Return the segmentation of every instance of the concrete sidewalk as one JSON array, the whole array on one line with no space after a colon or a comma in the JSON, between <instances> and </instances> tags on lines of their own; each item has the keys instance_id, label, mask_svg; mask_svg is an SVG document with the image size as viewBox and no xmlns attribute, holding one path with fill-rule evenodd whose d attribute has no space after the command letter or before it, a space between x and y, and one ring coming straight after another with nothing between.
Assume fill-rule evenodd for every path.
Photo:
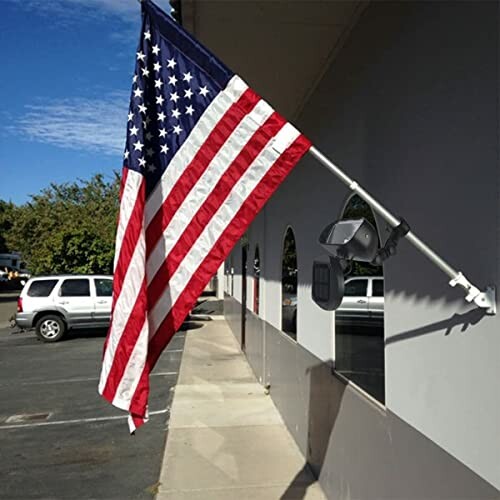
<instances>
[{"instance_id":1,"label":"concrete sidewalk","mask_svg":"<svg viewBox=\"0 0 500 500\"><path fill-rule=\"evenodd\" d=\"M178 381L172 406L167 443L160 478L157 500L228 500L325 499L321 489L304 463L304 459L286 428L270 397L265 395L263 387L258 383L228 326L224 320L206 322L202 328L188 331Z\"/></svg>"}]
</instances>

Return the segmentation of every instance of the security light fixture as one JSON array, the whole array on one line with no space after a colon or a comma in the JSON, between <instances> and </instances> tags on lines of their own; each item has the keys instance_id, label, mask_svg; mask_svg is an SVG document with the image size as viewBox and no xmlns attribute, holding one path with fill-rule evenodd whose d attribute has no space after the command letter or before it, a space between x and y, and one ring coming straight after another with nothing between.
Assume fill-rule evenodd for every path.
<instances>
[{"instance_id":1,"label":"security light fixture","mask_svg":"<svg viewBox=\"0 0 500 500\"><path fill-rule=\"evenodd\" d=\"M353 220L343 220L327 225L320 235L319 242L328 253L334 257L344 260L354 260L364 262L372 262L376 255L378 247L378 236L376 230L365 218Z\"/></svg>"},{"instance_id":2,"label":"security light fixture","mask_svg":"<svg viewBox=\"0 0 500 500\"><path fill-rule=\"evenodd\" d=\"M322 308L326 310L335 310L340 306L344 293L344 276L352 261L365 262L380 266L386 259L396 254L397 243L410 231L408 224L402 219L399 225L394 228L384 246L379 249L378 244L379 240L377 232L371 223L364 218L340 220L326 226L319 236L319 243L328 252L329 256L316 259L313 264L312 295L314 301Z\"/></svg>"}]
</instances>

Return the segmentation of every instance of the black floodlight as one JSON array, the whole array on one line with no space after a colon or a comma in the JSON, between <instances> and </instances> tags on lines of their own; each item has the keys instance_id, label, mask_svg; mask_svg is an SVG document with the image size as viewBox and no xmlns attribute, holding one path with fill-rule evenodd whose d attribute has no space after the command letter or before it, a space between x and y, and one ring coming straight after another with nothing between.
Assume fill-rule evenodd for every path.
<instances>
[{"instance_id":1,"label":"black floodlight","mask_svg":"<svg viewBox=\"0 0 500 500\"><path fill-rule=\"evenodd\" d=\"M319 242L330 255L339 259L346 260L354 260L364 262L372 262L377 253L378 245L378 236L376 230L365 218L353 220L341 220L335 223L329 224L322 232L319 238Z\"/></svg>"},{"instance_id":2,"label":"black floodlight","mask_svg":"<svg viewBox=\"0 0 500 500\"><path fill-rule=\"evenodd\" d=\"M326 256L314 260L313 265L312 288L312 297L315 303L323 309L330 311L337 309L341 304L344 294L344 275L343 268L339 260L335 258Z\"/></svg>"}]
</instances>

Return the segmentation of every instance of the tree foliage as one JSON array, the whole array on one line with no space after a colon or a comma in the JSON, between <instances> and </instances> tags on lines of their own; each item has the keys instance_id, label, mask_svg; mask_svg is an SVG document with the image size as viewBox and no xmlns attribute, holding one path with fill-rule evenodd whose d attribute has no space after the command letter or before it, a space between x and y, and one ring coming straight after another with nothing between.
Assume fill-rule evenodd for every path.
<instances>
[{"instance_id":1,"label":"tree foliage","mask_svg":"<svg viewBox=\"0 0 500 500\"><path fill-rule=\"evenodd\" d=\"M15 211L15 205L11 202L7 202L0 199L0 253L8 252L8 246L6 240L6 236L12 226L13 214L14 209Z\"/></svg>"},{"instance_id":2,"label":"tree foliage","mask_svg":"<svg viewBox=\"0 0 500 500\"><path fill-rule=\"evenodd\" d=\"M73 183L57 184L53 183L37 195L33 195L28 203L12 208L9 222L10 226L5 234L8 249L20 251L32 274L93 273L111 273L114 255L114 245L118 208L119 179L117 175L111 182L106 182L103 176L99 174L86 181L78 181Z\"/></svg>"}]
</instances>

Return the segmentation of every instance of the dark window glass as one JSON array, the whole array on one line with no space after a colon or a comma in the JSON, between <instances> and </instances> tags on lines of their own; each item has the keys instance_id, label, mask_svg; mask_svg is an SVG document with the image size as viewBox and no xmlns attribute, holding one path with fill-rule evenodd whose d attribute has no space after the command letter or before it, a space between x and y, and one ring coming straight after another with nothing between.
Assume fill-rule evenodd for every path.
<instances>
[{"instance_id":1,"label":"dark window glass","mask_svg":"<svg viewBox=\"0 0 500 500\"><path fill-rule=\"evenodd\" d=\"M384 295L384 285L383 280L377 279L372 281L372 296L375 297L383 297Z\"/></svg>"},{"instance_id":2,"label":"dark window glass","mask_svg":"<svg viewBox=\"0 0 500 500\"><path fill-rule=\"evenodd\" d=\"M108 297L112 296L112 280L110 279L95 279L96 291L96 295L99 297Z\"/></svg>"},{"instance_id":3,"label":"dark window glass","mask_svg":"<svg viewBox=\"0 0 500 500\"><path fill-rule=\"evenodd\" d=\"M88 279L67 279L62 284L60 292L60 296L67 297L77 297L90 296L90 288Z\"/></svg>"},{"instance_id":4,"label":"dark window glass","mask_svg":"<svg viewBox=\"0 0 500 500\"><path fill-rule=\"evenodd\" d=\"M291 228L288 228L284 238L282 260L282 331L286 333L295 340L297 332L297 300L298 278L297 258L295 237Z\"/></svg>"},{"instance_id":5,"label":"dark window glass","mask_svg":"<svg viewBox=\"0 0 500 500\"><path fill-rule=\"evenodd\" d=\"M351 279L345 286L344 299L335 314L335 370L354 383L382 403L385 402L384 324L383 300L368 300L367 295L368 277L383 277L383 268L366 263L353 261L348 268L346 280ZM348 202L341 219L354 219L365 218L376 228L376 220L372 210L366 202L357 195L353 195ZM376 297L383 297L384 288L382 279L374 279L372 283L372 295Z\"/></svg>"},{"instance_id":6,"label":"dark window glass","mask_svg":"<svg viewBox=\"0 0 500 500\"><path fill-rule=\"evenodd\" d=\"M260 261L259 250L258 245L255 250L254 261L254 270L253 268L254 274L254 313L259 314L260 277Z\"/></svg>"},{"instance_id":7,"label":"dark window glass","mask_svg":"<svg viewBox=\"0 0 500 500\"><path fill-rule=\"evenodd\" d=\"M349 282L345 284L345 291L344 296L350 297L353 296L367 296L367 279L357 279Z\"/></svg>"},{"instance_id":8,"label":"dark window glass","mask_svg":"<svg viewBox=\"0 0 500 500\"><path fill-rule=\"evenodd\" d=\"M32 282L28 291L27 295L31 297L48 297L51 293L55 286L58 280L41 280Z\"/></svg>"}]
</instances>

